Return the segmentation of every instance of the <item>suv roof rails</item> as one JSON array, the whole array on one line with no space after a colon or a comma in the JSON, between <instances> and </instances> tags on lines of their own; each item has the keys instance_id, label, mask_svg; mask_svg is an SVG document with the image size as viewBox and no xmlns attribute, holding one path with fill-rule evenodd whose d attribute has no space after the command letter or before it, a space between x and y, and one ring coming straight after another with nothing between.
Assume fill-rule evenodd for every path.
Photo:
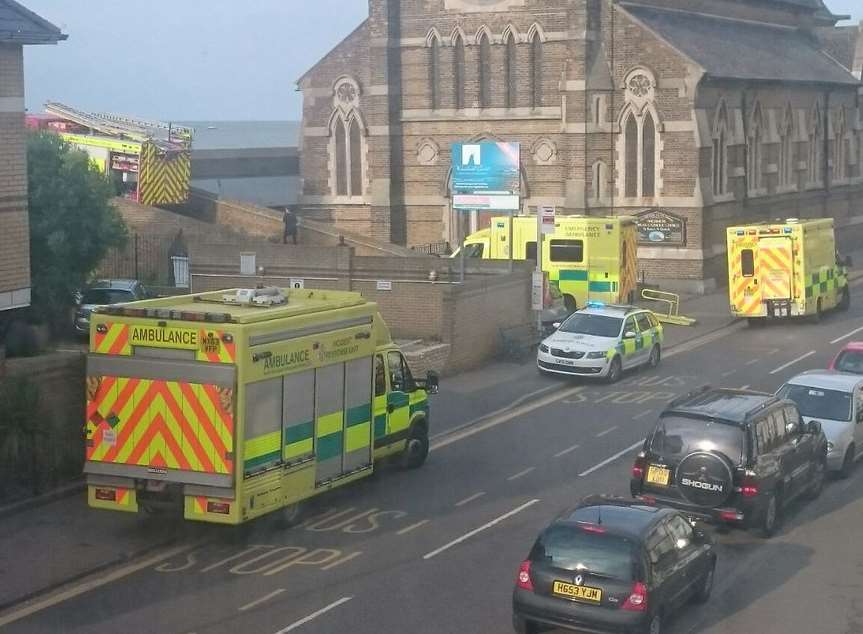
<instances>
[{"instance_id":1,"label":"suv roof rails","mask_svg":"<svg viewBox=\"0 0 863 634\"><path fill-rule=\"evenodd\" d=\"M674 399L666 406L665 411L672 410L695 397L700 395L712 389L712 387L708 384L706 384L689 392Z\"/></svg>"}]
</instances>

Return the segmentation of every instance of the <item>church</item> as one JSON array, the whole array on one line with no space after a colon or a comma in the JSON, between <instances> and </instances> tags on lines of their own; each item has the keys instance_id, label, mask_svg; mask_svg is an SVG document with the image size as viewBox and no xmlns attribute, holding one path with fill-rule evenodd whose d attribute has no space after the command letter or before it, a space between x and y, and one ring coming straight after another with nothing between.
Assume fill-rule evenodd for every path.
<instances>
[{"instance_id":1,"label":"church","mask_svg":"<svg viewBox=\"0 0 863 634\"><path fill-rule=\"evenodd\" d=\"M554 206L559 214L634 216L640 229L639 268L644 280L687 292L707 292L726 283L725 227L777 218L833 217L844 244L863 239L863 26L836 26L841 19L819 0L369 0L369 17L297 81L303 96L300 215L409 247L445 241L455 246L464 235L488 224L491 213L452 210L450 147L454 143L492 141L520 144L521 213L536 213L538 206Z\"/></svg>"}]
</instances>

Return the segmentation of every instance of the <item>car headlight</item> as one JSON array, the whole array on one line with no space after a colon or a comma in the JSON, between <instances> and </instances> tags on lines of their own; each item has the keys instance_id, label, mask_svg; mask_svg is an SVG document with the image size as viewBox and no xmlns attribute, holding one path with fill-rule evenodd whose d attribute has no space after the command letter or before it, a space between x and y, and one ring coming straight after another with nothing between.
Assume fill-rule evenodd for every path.
<instances>
[{"instance_id":1,"label":"car headlight","mask_svg":"<svg viewBox=\"0 0 863 634\"><path fill-rule=\"evenodd\" d=\"M544 344L540 344L539 348L541 352L546 353L550 352L549 351L549 346L543 343Z\"/></svg>"},{"instance_id":2,"label":"car headlight","mask_svg":"<svg viewBox=\"0 0 863 634\"><path fill-rule=\"evenodd\" d=\"M586 356L587 359L598 359L605 358L607 353L603 351L595 351L591 352L588 352Z\"/></svg>"},{"instance_id":3,"label":"car headlight","mask_svg":"<svg viewBox=\"0 0 863 634\"><path fill-rule=\"evenodd\" d=\"M829 441L827 443L827 450L828 452L832 452L834 449L834 443L833 443Z\"/></svg>"}]
</instances>

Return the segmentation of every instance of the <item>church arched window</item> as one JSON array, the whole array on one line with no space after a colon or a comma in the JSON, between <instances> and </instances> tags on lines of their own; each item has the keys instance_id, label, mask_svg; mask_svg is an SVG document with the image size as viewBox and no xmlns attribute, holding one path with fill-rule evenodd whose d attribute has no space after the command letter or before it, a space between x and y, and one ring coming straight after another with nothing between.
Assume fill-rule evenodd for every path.
<instances>
[{"instance_id":1,"label":"church arched window","mask_svg":"<svg viewBox=\"0 0 863 634\"><path fill-rule=\"evenodd\" d=\"M432 33L428 49L429 55L428 72L430 107L433 110L439 108L439 94L438 85L440 73L439 74L440 54L440 44L437 36Z\"/></svg>"},{"instance_id":2,"label":"church arched window","mask_svg":"<svg viewBox=\"0 0 863 634\"><path fill-rule=\"evenodd\" d=\"M763 155L762 151L763 141L763 126L762 113L760 104L756 103L752 115L748 132L746 149L747 151L747 160L746 169L748 184L749 193L757 193L762 188L763 166Z\"/></svg>"},{"instance_id":3,"label":"church arched window","mask_svg":"<svg viewBox=\"0 0 863 634\"><path fill-rule=\"evenodd\" d=\"M811 185L817 185L823 183L823 123L820 111L820 104L816 103L810 115L809 128L808 167L808 183Z\"/></svg>"},{"instance_id":4,"label":"church arched window","mask_svg":"<svg viewBox=\"0 0 863 634\"><path fill-rule=\"evenodd\" d=\"M517 69L516 46L515 38L511 32L507 32L505 42L505 79L506 83L505 98L505 106L508 108L514 108L517 104L516 93Z\"/></svg>"},{"instance_id":5,"label":"church arched window","mask_svg":"<svg viewBox=\"0 0 863 634\"><path fill-rule=\"evenodd\" d=\"M458 109L463 109L465 104L465 54L464 41L461 35L457 33L453 44L454 48L453 61L453 76L455 100L455 107Z\"/></svg>"},{"instance_id":6,"label":"church arched window","mask_svg":"<svg viewBox=\"0 0 863 634\"><path fill-rule=\"evenodd\" d=\"M334 110L330 123L330 167L331 171L330 188L333 195L343 197L359 197L363 195L365 175L364 165L365 155L365 130L359 108L359 86L352 78L344 77L334 87Z\"/></svg>"},{"instance_id":7,"label":"church arched window","mask_svg":"<svg viewBox=\"0 0 863 634\"><path fill-rule=\"evenodd\" d=\"M635 116L631 113L627 118L625 128L625 196L635 198L638 194L638 161L639 157L638 146L638 124Z\"/></svg>"},{"instance_id":8,"label":"church arched window","mask_svg":"<svg viewBox=\"0 0 863 634\"><path fill-rule=\"evenodd\" d=\"M727 190L728 156L728 117L726 104L723 100L720 105L714 122L712 144L712 189L714 196L720 196L725 194Z\"/></svg>"},{"instance_id":9,"label":"church arched window","mask_svg":"<svg viewBox=\"0 0 863 634\"><path fill-rule=\"evenodd\" d=\"M655 168L656 162L655 158L656 144L656 127L651 113L647 111L644 116L642 126L641 162L642 170L642 191L641 195L644 197L653 197L655 194Z\"/></svg>"},{"instance_id":10,"label":"church arched window","mask_svg":"<svg viewBox=\"0 0 863 634\"><path fill-rule=\"evenodd\" d=\"M491 46L489 38L485 31L481 31L478 37L479 54L478 61L478 75L480 94L480 107L485 108L491 106Z\"/></svg>"},{"instance_id":11,"label":"church arched window","mask_svg":"<svg viewBox=\"0 0 863 634\"><path fill-rule=\"evenodd\" d=\"M543 84L543 48L541 35L538 29L534 29L530 37L530 71L531 107L536 108L541 107L543 103L542 82Z\"/></svg>"}]
</instances>

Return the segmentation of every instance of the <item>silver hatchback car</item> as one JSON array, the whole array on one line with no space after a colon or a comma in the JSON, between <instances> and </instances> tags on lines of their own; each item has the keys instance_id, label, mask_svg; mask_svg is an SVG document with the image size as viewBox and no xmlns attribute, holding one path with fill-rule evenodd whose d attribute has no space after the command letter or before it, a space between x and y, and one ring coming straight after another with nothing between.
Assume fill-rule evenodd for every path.
<instances>
[{"instance_id":1,"label":"silver hatchback car","mask_svg":"<svg viewBox=\"0 0 863 634\"><path fill-rule=\"evenodd\" d=\"M811 370L796 376L783 385L777 392L778 396L795 402L805 422L819 421L828 442L828 469L843 477L850 475L859 452L859 448L863 446L863 376L830 370Z\"/></svg>"},{"instance_id":2,"label":"silver hatchback car","mask_svg":"<svg viewBox=\"0 0 863 634\"><path fill-rule=\"evenodd\" d=\"M96 281L86 289L82 291L76 308L73 326L76 332L82 336L88 336L90 331L90 313L97 307L147 299L150 295L142 283L133 279L111 279Z\"/></svg>"}]
</instances>

